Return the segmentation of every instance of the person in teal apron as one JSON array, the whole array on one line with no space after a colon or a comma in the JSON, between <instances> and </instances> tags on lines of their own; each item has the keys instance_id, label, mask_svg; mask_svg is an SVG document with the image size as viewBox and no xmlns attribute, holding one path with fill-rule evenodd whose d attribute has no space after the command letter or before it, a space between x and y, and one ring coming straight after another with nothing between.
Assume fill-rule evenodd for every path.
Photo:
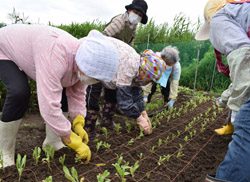
<instances>
[{"instance_id":1,"label":"person in teal apron","mask_svg":"<svg viewBox=\"0 0 250 182\"><path fill-rule=\"evenodd\" d=\"M161 88L161 92L163 96L164 100L168 107L168 110L172 108L176 100L178 95L178 91L179 81L181 74L181 66L179 62L180 58L179 57L179 52L177 48L172 46L166 46L162 51L157 53L165 62L167 64L167 68L163 75L158 81L157 83L153 83L148 85L148 86L143 87L144 95L144 99L147 103L151 102L152 97L156 90L157 86L157 84L159 84ZM147 97L147 92L149 92L148 96Z\"/></svg>"}]
</instances>

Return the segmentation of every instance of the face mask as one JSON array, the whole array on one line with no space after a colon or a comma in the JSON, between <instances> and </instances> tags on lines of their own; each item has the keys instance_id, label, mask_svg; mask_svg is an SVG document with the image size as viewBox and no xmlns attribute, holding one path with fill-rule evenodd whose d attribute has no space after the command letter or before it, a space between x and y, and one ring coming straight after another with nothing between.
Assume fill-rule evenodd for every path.
<instances>
[{"instance_id":1,"label":"face mask","mask_svg":"<svg viewBox=\"0 0 250 182\"><path fill-rule=\"evenodd\" d=\"M99 81L93 78L89 77L86 75L81 75L79 71L78 73L78 77L81 82L85 85L92 85L99 82Z\"/></svg>"},{"instance_id":2,"label":"face mask","mask_svg":"<svg viewBox=\"0 0 250 182\"><path fill-rule=\"evenodd\" d=\"M137 24L141 22L142 17L141 17L133 12L131 10L128 16L128 19L131 24L133 25Z\"/></svg>"}]
</instances>

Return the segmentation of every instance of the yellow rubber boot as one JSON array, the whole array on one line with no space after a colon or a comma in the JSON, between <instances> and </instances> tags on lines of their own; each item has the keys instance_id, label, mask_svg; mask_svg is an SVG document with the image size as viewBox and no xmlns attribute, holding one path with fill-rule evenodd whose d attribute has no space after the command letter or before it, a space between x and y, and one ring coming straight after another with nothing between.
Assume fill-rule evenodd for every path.
<instances>
[{"instance_id":1,"label":"yellow rubber boot","mask_svg":"<svg viewBox=\"0 0 250 182\"><path fill-rule=\"evenodd\" d=\"M219 135L224 135L233 134L234 130L234 128L231 122L227 125L222 127L223 128L215 129L215 132Z\"/></svg>"}]
</instances>

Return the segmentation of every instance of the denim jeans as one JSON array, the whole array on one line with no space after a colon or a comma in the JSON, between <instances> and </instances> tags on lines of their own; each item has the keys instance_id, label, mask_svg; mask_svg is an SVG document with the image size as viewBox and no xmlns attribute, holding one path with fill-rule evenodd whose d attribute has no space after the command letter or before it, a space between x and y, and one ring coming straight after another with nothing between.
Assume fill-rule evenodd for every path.
<instances>
[{"instance_id":1,"label":"denim jeans","mask_svg":"<svg viewBox=\"0 0 250 182\"><path fill-rule=\"evenodd\" d=\"M217 170L216 177L216 178L221 179L222 179L234 182L250 182L250 97L247 102L242 106L236 115L234 125L234 132L232 136L232 140L229 144L229 147L226 155L224 159L220 164Z\"/></svg>"}]
</instances>

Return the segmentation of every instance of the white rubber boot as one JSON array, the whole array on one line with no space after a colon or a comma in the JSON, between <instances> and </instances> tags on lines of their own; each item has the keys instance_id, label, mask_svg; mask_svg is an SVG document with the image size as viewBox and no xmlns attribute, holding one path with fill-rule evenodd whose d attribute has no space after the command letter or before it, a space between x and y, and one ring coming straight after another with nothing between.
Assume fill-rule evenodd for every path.
<instances>
[{"instance_id":1,"label":"white rubber boot","mask_svg":"<svg viewBox=\"0 0 250 182\"><path fill-rule=\"evenodd\" d=\"M0 152L2 152L3 156L3 167L12 166L10 165L15 165L15 151L16 137L21 121L21 119L17 120L9 122L2 122L0 119ZM0 163L0 168L2 168L2 166Z\"/></svg>"},{"instance_id":2,"label":"white rubber boot","mask_svg":"<svg viewBox=\"0 0 250 182\"><path fill-rule=\"evenodd\" d=\"M46 137L43 143L43 147L48 144L49 144L49 145L54 147L55 151L59 150L64 147L65 147L65 146L62 141L60 136L57 136L53 131L51 127L46 123ZM66 118L68 118L68 113L64 112L66 113L63 113Z\"/></svg>"}]
</instances>

